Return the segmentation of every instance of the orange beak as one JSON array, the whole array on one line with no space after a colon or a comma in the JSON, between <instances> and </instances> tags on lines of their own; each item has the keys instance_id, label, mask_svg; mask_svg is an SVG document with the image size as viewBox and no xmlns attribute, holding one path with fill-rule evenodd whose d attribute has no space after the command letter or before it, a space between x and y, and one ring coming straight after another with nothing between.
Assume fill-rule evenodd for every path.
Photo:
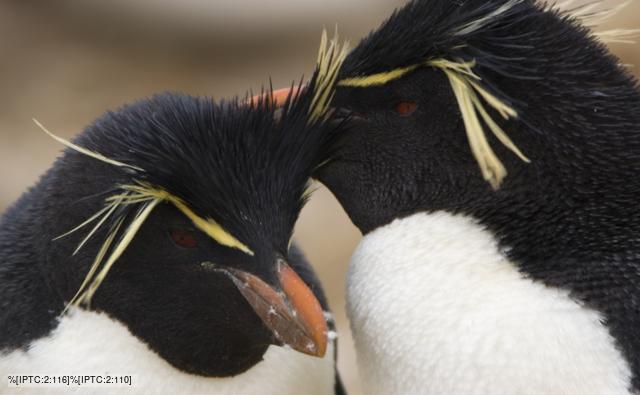
<instances>
[{"instance_id":1,"label":"orange beak","mask_svg":"<svg viewBox=\"0 0 640 395\"><path fill-rule=\"evenodd\" d=\"M300 277L282 259L277 262L277 271L282 291L276 290L255 275L235 269L223 269L229 275L241 293L264 323L273 333L280 342L300 352L317 357L323 357L326 353L328 338L328 328L322 307L313 293Z\"/></svg>"},{"instance_id":2,"label":"orange beak","mask_svg":"<svg viewBox=\"0 0 640 395\"><path fill-rule=\"evenodd\" d=\"M276 90L271 93L266 93L259 95L254 96L246 101L245 100L245 104L251 105L255 105L260 102L265 102L278 108L283 107L290 96L292 97L296 95L300 92L301 88L299 87L292 87L290 88L285 88Z\"/></svg>"}]
</instances>

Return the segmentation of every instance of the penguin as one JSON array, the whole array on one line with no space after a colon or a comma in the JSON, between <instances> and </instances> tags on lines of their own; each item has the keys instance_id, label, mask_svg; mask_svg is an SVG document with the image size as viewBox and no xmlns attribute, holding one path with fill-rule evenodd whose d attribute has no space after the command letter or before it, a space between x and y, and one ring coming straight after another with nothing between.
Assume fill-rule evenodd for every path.
<instances>
[{"instance_id":1,"label":"penguin","mask_svg":"<svg viewBox=\"0 0 640 395\"><path fill-rule=\"evenodd\" d=\"M333 103L336 119L346 124L316 177L331 190L364 236L352 257L348 275L348 310L366 394L609 395L640 394L640 97L637 82L603 42L610 34L594 33L587 25L605 14L593 12L593 4L570 14L549 3L531 0L411 0L350 52L341 69Z\"/></svg>"},{"instance_id":2,"label":"penguin","mask_svg":"<svg viewBox=\"0 0 640 395\"><path fill-rule=\"evenodd\" d=\"M270 95L256 101L220 101L167 92L102 115L70 143L43 129L68 148L49 171L0 218L0 371L10 382L0 392L59 393L60 388L12 387L11 377L36 374L77 376L130 377L124 387L141 394L345 394L336 369L336 333L318 277L298 247L291 242L294 224L308 196L308 181L327 136L323 131L331 83L335 81L339 57L326 57L306 89L286 98L283 108L277 110ZM80 394L105 393L105 388L87 384L74 387Z\"/></svg>"}]
</instances>

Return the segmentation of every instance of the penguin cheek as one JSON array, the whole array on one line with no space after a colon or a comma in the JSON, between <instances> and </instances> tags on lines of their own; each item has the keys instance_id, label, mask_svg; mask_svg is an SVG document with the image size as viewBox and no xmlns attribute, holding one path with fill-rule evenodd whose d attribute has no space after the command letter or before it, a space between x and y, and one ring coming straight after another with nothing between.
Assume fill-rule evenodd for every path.
<instances>
[{"instance_id":1,"label":"penguin cheek","mask_svg":"<svg viewBox=\"0 0 640 395\"><path fill-rule=\"evenodd\" d=\"M349 216L351 220L362 232L366 233L367 229L371 228L376 220L373 216L375 215L380 188L385 184L379 184L374 188L370 188L376 181L371 177L366 165L361 163L347 162L334 162L321 170L315 177L326 186L334 195Z\"/></svg>"},{"instance_id":2,"label":"penguin cheek","mask_svg":"<svg viewBox=\"0 0 640 395\"><path fill-rule=\"evenodd\" d=\"M233 344L237 344L237 347L230 349L229 353L235 355L252 355L260 351L265 352L268 347L273 344L278 344L271 330L266 327L261 319L255 312L253 308L235 285L231 282L227 276L217 272L215 282L216 293L210 297L213 304L211 312L211 317L217 319L219 324L224 326L224 331L231 339ZM234 339L244 339L240 342L234 341Z\"/></svg>"},{"instance_id":3,"label":"penguin cheek","mask_svg":"<svg viewBox=\"0 0 640 395\"><path fill-rule=\"evenodd\" d=\"M171 309L178 316L171 325L167 324L168 330L165 337L158 336L159 342L166 338L167 344L163 343L161 348L171 347L176 355L167 355L171 362L192 373L210 377L223 377L240 374L250 369L262 360L264 354L273 342L272 335L233 284L226 276L213 273L206 274L194 272L182 281L181 289L166 299L180 299Z\"/></svg>"},{"instance_id":4,"label":"penguin cheek","mask_svg":"<svg viewBox=\"0 0 640 395\"><path fill-rule=\"evenodd\" d=\"M190 323L181 329L184 343L196 344L191 353L184 353L185 360L191 364L195 373L206 376L221 377L240 374L250 369L262 360L264 354L273 342L271 334L238 290L226 276L212 273L203 277L201 272L199 278L195 274L191 281L201 284L189 286L195 291L185 300L183 309L188 309L187 305L194 305L188 315L198 320L196 324Z\"/></svg>"}]
</instances>

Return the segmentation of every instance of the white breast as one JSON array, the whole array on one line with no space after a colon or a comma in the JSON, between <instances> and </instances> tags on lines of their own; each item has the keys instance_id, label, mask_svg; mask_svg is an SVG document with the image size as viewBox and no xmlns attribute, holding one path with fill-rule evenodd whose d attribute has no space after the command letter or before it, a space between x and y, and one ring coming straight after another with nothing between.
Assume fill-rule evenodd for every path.
<instances>
[{"instance_id":1,"label":"white breast","mask_svg":"<svg viewBox=\"0 0 640 395\"><path fill-rule=\"evenodd\" d=\"M34 342L28 352L14 352L0 357L0 394L4 394L7 389L7 375L62 374L70 375L125 374L135 376L134 387L123 392L129 394L159 395L164 394L214 395L265 394L282 395L303 394L324 395L333 394L335 377L333 344L330 346L324 359L315 358L290 350L274 346L270 347L264 356L264 360L245 373L231 378L205 378L180 372L170 365L129 332L125 326L103 314L77 310L65 317L52 335ZM36 388L9 389L11 394L68 394L69 390ZM121 393L124 389L110 390L83 387L75 389L74 393L85 394Z\"/></svg>"},{"instance_id":2,"label":"white breast","mask_svg":"<svg viewBox=\"0 0 640 395\"><path fill-rule=\"evenodd\" d=\"M348 281L348 308L357 348L361 375L367 394L413 394L452 395L462 394L511 395L610 395L629 394L630 370L597 312L586 308L570 298L567 292L550 288L526 278L500 253L492 235L470 218L442 213L414 215L379 229L365 237L352 258Z\"/></svg>"}]
</instances>

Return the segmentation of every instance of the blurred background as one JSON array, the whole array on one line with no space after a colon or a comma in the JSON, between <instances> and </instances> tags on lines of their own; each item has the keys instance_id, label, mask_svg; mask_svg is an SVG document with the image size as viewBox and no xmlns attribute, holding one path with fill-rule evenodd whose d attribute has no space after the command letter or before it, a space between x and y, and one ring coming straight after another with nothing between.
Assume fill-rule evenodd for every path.
<instances>
[{"instance_id":1,"label":"blurred background","mask_svg":"<svg viewBox=\"0 0 640 395\"><path fill-rule=\"evenodd\" d=\"M64 0L50 1L28 0L0 0L0 197L0 213L25 189L33 184L59 153L61 148L38 129L31 120L35 117L56 134L70 138L106 110L155 93L169 90L221 98L244 94L249 89L257 91L271 79L276 87L290 85L291 81L312 74L321 28L338 26L342 37L356 43L406 0L110 0ZM340 370L351 394L360 394L353 346L344 310L344 279L349 258L360 236L329 192L321 186L304 211L297 228L297 237L323 281L337 319L340 333ZM640 2L632 1L630 5L598 30L616 27L639 28ZM640 48L636 45L616 45L611 48L627 65L640 64ZM604 6L614 6L622 1L604 1ZM573 0L571 7L588 1ZM640 69L631 68L637 74Z\"/></svg>"}]
</instances>

